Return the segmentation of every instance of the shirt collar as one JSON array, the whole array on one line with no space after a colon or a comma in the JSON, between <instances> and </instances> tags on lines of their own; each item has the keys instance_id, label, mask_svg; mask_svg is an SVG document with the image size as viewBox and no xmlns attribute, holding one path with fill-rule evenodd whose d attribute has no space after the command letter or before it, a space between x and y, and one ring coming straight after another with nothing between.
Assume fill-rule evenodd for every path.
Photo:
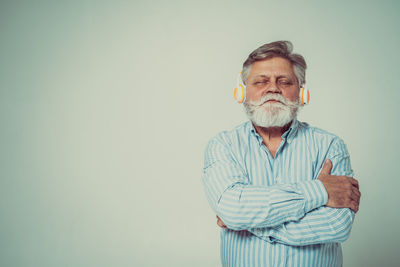
<instances>
[{"instance_id":1,"label":"shirt collar","mask_svg":"<svg viewBox=\"0 0 400 267\"><path fill-rule=\"evenodd\" d=\"M299 123L296 117L292 122L291 126L290 127L282 136L282 138L286 139L289 143L294 139L298 131L299 127Z\"/></svg>"},{"instance_id":2,"label":"shirt collar","mask_svg":"<svg viewBox=\"0 0 400 267\"><path fill-rule=\"evenodd\" d=\"M296 135L298 131L299 125L297 118L296 118L292 121L291 125L287 131L282 134L282 137L285 141L285 138L289 143L293 140ZM250 120L249 125L250 123L250 131L252 135L256 137L260 145L261 145L263 141L262 137L258 134L252 122Z\"/></svg>"},{"instance_id":3,"label":"shirt collar","mask_svg":"<svg viewBox=\"0 0 400 267\"><path fill-rule=\"evenodd\" d=\"M249 120L250 130L251 134L256 137L259 144L260 145L262 145L263 140L262 138L257 132L252 122L250 121Z\"/></svg>"}]
</instances>

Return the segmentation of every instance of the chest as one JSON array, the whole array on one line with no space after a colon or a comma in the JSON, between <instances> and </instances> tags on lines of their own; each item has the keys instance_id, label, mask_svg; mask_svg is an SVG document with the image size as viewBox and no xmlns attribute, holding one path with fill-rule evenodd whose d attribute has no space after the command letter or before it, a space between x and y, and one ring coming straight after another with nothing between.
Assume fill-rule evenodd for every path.
<instances>
[{"instance_id":1,"label":"chest","mask_svg":"<svg viewBox=\"0 0 400 267\"><path fill-rule=\"evenodd\" d=\"M310 151L306 144L292 144L282 143L275 151L274 155L265 145L254 147L243 153L242 163L248 178L249 184L258 185L271 185L285 183L295 183L301 181L316 179L320 168L318 156Z\"/></svg>"}]
</instances>

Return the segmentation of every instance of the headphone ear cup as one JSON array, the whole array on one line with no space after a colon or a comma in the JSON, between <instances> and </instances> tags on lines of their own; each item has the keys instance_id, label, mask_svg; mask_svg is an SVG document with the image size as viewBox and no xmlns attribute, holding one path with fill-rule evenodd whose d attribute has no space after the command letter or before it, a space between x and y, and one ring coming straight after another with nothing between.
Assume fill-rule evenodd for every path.
<instances>
[{"instance_id":1,"label":"headphone ear cup","mask_svg":"<svg viewBox=\"0 0 400 267\"><path fill-rule=\"evenodd\" d=\"M310 98L310 91L308 89L303 86L302 88L301 86L299 97L301 99L299 99L302 106L306 106L305 105L309 104Z\"/></svg>"},{"instance_id":2,"label":"headphone ear cup","mask_svg":"<svg viewBox=\"0 0 400 267\"><path fill-rule=\"evenodd\" d=\"M245 96L245 87L241 84L237 84L239 85L235 88L234 89L234 99L240 104L244 102Z\"/></svg>"},{"instance_id":3,"label":"headphone ear cup","mask_svg":"<svg viewBox=\"0 0 400 267\"><path fill-rule=\"evenodd\" d=\"M234 89L234 97L235 101L239 103L240 104L244 102L246 95L246 87L243 82L241 78L241 72L240 72L237 79L237 85Z\"/></svg>"}]
</instances>

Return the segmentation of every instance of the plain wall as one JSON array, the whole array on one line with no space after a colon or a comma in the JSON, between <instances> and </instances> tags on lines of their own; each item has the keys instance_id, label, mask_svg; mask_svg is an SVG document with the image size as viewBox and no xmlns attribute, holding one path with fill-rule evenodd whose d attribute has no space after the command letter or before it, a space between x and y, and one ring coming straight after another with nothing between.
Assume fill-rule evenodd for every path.
<instances>
[{"instance_id":1,"label":"plain wall","mask_svg":"<svg viewBox=\"0 0 400 267\"><path fill-rule=\"evenodd\" d=\"M307 85L311 92L311 104L300 112L299 119L337 134L345 140L351 155L352 165L361 186L362 200L350 238L343 246L345 266L398 266L400 256L398 252L400 215L398 211L400 180L398 174L399 89L400 5L397 1L177 1L0 1L0 8L0 158L0 266L27 266L43 267L58 266L219 266L219 232L215 217L206 200L201 181L203 154L207 141L220 131L230 129L246 120L242 107L233 101L233 88L242 64L250 52L264 43L279 40L291 40L295 51L304 55L308 64Z\"/></svg>"}]
</instances>

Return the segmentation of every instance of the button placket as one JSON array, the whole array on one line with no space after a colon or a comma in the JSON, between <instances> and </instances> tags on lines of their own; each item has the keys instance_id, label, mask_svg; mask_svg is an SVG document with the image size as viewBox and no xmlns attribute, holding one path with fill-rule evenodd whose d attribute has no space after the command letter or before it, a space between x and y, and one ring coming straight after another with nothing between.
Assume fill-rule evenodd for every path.
<instances>
[{"instance_id":1,"label":"button placket","mask_svg":"<svg viewBox=\"0 0 400 267\"><path fill-rule=\"evenodd\" d=\"M282 183L282 180L279 173L279 161L277 157L276 157L273 162L273 171L275 183L279 184Z\"/></svg>"}]
</instances>

